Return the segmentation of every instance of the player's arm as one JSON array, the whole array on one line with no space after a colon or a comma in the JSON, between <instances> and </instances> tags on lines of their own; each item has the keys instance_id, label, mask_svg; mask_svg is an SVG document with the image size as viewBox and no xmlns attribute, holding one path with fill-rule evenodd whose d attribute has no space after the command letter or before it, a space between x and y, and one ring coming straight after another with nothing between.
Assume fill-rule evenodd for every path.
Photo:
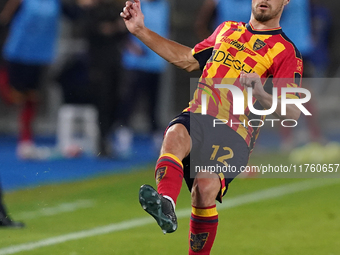
<instances>
[{"instance_id":1,"label":"player's arm","mask_svg":"<svg viewBox=\"0 0 340 255\"><path fill-rule=\"evenodd\" d=\"M242 71L240 77L240 84L246 87L252 87L253 89L253 95L260 103L265 109L270 109L273 103L273 96L265 91L259 75L255 73L246 73ZM276 109L274 113L275 116L281 119L292 119L296 120L300 117L301 111L296 105L294 105L290 104L286 105L286 115L281 115L281 100L282 99L278 98L278 103Z\"/></svg>"},{"instance_id":2,"label":"player's arm","mask_svg":"<svg viewBox=\"0 0 340 255\"><path fill-rule=\"evenodd\" d=\"M130 1L127 1L125 6L122 11L120 15L123 19L128 30L134 35L142 41L148 47L170 63L176 66L189 72L199 69L199 64L197 60L193 57L192 53L192 49L188 47L162 37L156 33L145 27L144 22L144 16L141 10L141 5L140 0L135 0L134 3Z\"/></svg>"},{"instance_id":3,"label":"player's arm","mask_svg":"<svg viewBox=\"0 0 340 255\"><path fill-rule=\"evenodd\" d=\"M5 5L3 9L0 14L0 21L1 25L7 25L11 20L15 13L18 9L22 1L23 0L9 0Z\"/></svg>"}]
</instances>

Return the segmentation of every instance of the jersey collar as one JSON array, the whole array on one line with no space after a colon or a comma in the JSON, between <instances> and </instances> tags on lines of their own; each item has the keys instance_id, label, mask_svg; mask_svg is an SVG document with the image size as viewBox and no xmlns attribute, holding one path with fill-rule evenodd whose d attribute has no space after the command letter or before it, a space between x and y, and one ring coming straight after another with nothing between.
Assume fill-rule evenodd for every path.
<instances>
[{"instance_id":1,"label":"jersey collar","mask_svg":"<svg viewBox=\"0 0 340 255\"><path fill-rule=\"evenodd\" d=\"M247 30L254 34L261 34L272 35L281 34L282 32L282 28L280 27L272 29L261 29L257 30L252 27L251 23L247 23L246 26Z\"/></svg>"}]
</instances>

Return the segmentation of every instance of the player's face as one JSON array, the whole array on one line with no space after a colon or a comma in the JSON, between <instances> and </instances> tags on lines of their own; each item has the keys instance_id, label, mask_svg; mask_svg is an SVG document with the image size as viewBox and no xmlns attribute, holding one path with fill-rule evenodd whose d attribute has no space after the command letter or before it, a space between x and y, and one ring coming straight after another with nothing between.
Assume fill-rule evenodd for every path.
<instances>
[{"instance_id":1,"label":"player's face","mask_svg":"<svg viewBox=\"0 0 340 255\"><path fill-rule=\"evenodd\" d=\"M290 1L284 0L253 0L252 3L252 12L254 16L255 19L260 22L265 22L277 17L282 13L283 7Z\"/></svg>"}]
</instances>

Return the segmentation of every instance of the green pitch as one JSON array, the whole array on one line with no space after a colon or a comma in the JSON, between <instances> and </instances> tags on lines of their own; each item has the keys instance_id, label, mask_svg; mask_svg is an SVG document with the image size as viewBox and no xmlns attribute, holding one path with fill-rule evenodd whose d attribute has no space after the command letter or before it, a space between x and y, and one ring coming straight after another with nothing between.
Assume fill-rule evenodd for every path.
<instances>
[{"instance_id":1,"label":"green pitch","mask_svg":"<svg viewBox=\"0 0 340 255\"><path fill-rule=\"evenodd\" d=\"M104 176L84 181L45 186L8 193L5 197L6 204L13 218L24 221L28 227L24 229L0 229L0 254L27 254L42 255L51 254L80 255L92 254L143 255L164 255L187 254L187 237L189 229L190 195L184 184L176 209L179 213L179 228L175 233L163 235L161 230L141 208L138 202L138 191L140 186L145 183L154 185L153 174L153 164L137 171L124 174ZM294 254L323 255L340 255L340 180L313 180L291 179L237 179L232 183L219 212L219 228L212 254L265 255L290 255ZM252 164L283 162L288 159L280 155L253 156ZM265 193L258 193L264 189Z\"/></svg>"}]
</instances>

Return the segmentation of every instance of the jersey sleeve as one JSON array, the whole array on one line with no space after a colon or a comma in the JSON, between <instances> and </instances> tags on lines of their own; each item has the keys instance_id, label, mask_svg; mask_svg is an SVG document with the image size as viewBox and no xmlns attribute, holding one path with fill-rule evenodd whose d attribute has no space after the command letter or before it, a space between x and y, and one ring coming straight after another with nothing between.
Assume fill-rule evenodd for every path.
<instances>
[{"instance_id":1,"label":"jersey sleeve","mask_svg":"<svg viewBox=\"0 0 340 255\"><path fill-rule=\"evenodd\" d=\"M283 55L274 60L278 63L275 63L275 69L273 73L274 79L274 87L278 88L278 97L281 97L281 88L286 87L301 87L302 76L303 70L303 63L301 55L299 51L294 47L292 47L292 50L288 50L281 53ZM299 94L287 93L287 97L292 98L299 98L300 96Z\"/></svg>"},{"instance_id":2,"label":"jersey sleeve","mask_svg":"<svg viewBox=\"0 0 340 255\"><path fill-rule=\"evenodd\" d=\"M211 56L215 45L217 35L218 35L221 30L225 25L226 21L225 23L220 24L213 33L206 39L199 43L192 49L192 53L195 59L199 62L200 68L202 70Z\"/></svg>"}]
</instances>

